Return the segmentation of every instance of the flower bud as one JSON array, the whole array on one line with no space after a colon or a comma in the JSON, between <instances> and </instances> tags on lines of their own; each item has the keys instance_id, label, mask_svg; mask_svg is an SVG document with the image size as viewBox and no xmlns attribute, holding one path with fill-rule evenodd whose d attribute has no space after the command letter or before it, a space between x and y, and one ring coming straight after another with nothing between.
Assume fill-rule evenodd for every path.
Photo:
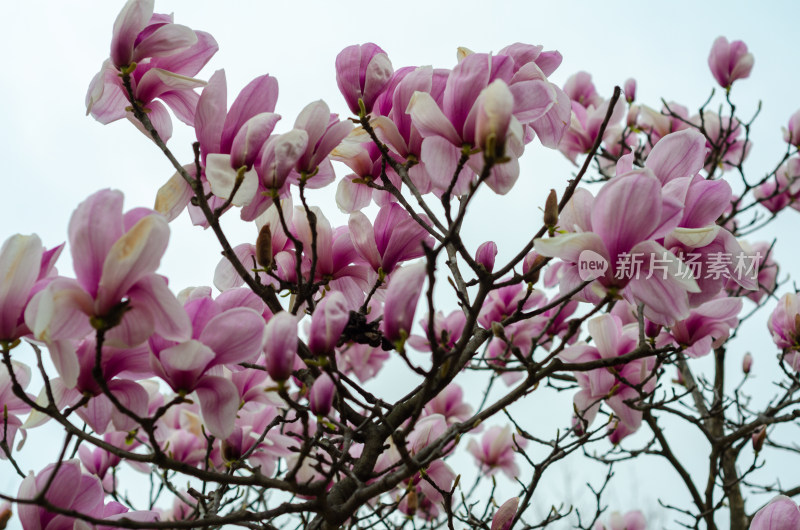
<instances>
[{"instance_id":1,"label":"flower bud","mask_svg":"<svg viewBox=\"0 0 800 530\"><path fill-rule=\"evenodd\" d=\"M498 252L496 244L492 241L487 241L479 246L475 258L476 262L484 267L488 272L492 272L495 262L495 258Z\"/></svg>"},{"instance_id":2,"label":"flower bud","mask_svg":"<svg viewBox=\"0 0 800 530\"><path fill-rule=\"evenodd\" d=\"M317 306L312 316L308 345L312 353L316 355L321 355L332 352L349 320L349 313L344 295L337 291L326 296Z\"/></svg>"},{"instance_id":3,"label":"flower bud","mask_svg":"<svg viewBox=\"0 0 800 530\"><path fill-rule=\"evenodd\" d=\"M659 334L661 329L660 325L646 319L645 324L645 334L648 338L655 339Z\"/></svg>"},{"instance_id":4,"label":"flower bud","mask_svg":"<svg viewBox=\"0 0 800 530\"><path fill-rule=\"evenodd\" d=\"M753 448L756 453L760 452L763 447L767 434L766 430L766 426L762 425L752 435L751 439Z\"/></svg>"},{"instance_id":5,"label":"flower bud","mask_svg":"<svg viewBox=\"0 0 800 530\"><path fill-rule=\"evenodd\" d=\"M390 277L386 292L383 320L381 324L381 329L386 339L394 343L401 342L406 339L412 326L417 304L426 275L426 263L418 262L395 271Z\"/></svg>"},{"instance_id":6,"label":"flower bud","mask_svg":"<svg viewBox=\"0 0 800 530\"><path fill-rule=\"evenodd\" d=\"M558 206L558 201L555 189L551 189L546 201L543 218L545 226L549 228L557 226L559 213Z\"/></svg>"},{"instance_id":7,"label":"flower bud","mask_svg":"<svg viewBox=\"0 0 800 530\"><path fill-rule=\"evenodd\" d=\"M287 312L283 311L273 316L267 324L265 349L266 359L266 369L271 378L277 381L285 381L291 376L297 351L298 342L297 323L295 316Z\"/></svg>"},{"instance_id":8,"label":"flower bud","mask_svg":"<svg viewBox=\"0 0 800 530\"><path fill-rule=\"evenodd\" d=\"M635 79L630 78L625 81L623 87L625 96L628 103L632 103L635 99L636 95L637 84Z\"/></svg>"},{"instance_id":9,"label":"flower bud","mask_svg":"<svg viewBox=\"0 0 800 530\"><path fill-rule=\"evenodd\" d=\"M514 497L503 503L495 514L492 520L491 530L509 530L517 511L519 503L519 497Z\"/></svg>"},{"instance_id":10,"label":"flower bud","mask_svg":"<svg viewBox=\"0 0 800 530\"><path fill-rule=\"evenodd\" d=\"M535 284L538 282L541 264L548 258L542 256L535 252L531 252L526 255L523 261L522 269L523 275L531 284Z\"/></svg>"},{"instance_id":11,"label":"flower bud","mask_svg":"<svg viewBox=\"0 0 800 530\"><path fill-rule=\"evenodd\" d=\"M512 115L514 103L514 98L509 88L503 80L497 79L484 89L479 96L478 107L475 129L475 144L481 148L487 157L504 157L506 139Z\"/></svg>"},{"instance_id":12,"label":"flower bud","mask_svg":"<svg viewBox=\"0 0 800 530\"><path fill-rule=\"evenodd\" d=\"M309 394L309 406L312 412L319 416L327 416L332 407L335 391L335 385L332 379L327 373L323 372L312 385Z\"/></svg>"},{"instance_id":13,"label":"flower bud","mask_svg":"<svg viewBox=\"0 0 800 530\"><path fill-rule=\"evenodd\" d=\"M743 358L742 367L743 373L746 375L750 373L752 366L753 362L753 358L750 352L747 352Z\"/></svg>"},{"instance_id":14,"label":"flower bud","mask_svg":"<svg viewBox=\"0 0 800 530\"><path fill-rule=\"evenodd\" d=\"M273 262L272 247L272 239L270 226L268 223L263 225L259 232L259 233L256 243L256 260L258 265L267 269L271 267Z\"/></svg>"},{"instance_id":15,"label":"flower bud","mask_svg":"<svg viewBox=\"0 0 800 530\"><path fill-rule=\"evenodd\" d=\"M360 104L364 106L364 112L370 113L377 98L387 87L394 72L390 61L386 53L378 46L372 43L368 43L361 45L351 45L338 54L335 63L337 84L351 111L357 115L361 114Z\"/></svg>"}]
</instances>

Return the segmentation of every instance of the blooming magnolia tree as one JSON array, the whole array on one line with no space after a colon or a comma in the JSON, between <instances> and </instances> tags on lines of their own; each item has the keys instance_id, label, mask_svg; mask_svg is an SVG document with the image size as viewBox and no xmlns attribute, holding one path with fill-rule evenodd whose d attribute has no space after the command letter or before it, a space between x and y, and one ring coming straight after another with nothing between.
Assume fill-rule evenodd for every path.
<instances>
[{"instance_id":1,"label":"blooming magnolia tree","mask_svg":"<svg viewBox=\"0 0 800 530\"><path fill-rule=\"evenodd\" d=\"M691 528L799 529L800 510L791 497L800 494L796 475L758 476L764 447L798 453L797 443L784 441L800 415L800 298L791 292L778 298L779 276L772 245L751 237L787 207L800 208L800 112L788 120L785 155L756 179L744 175L752 117L737 117L731 87L750 74L754 59L742 42L716 39L707 62L723 96L713 93L695 115L680 104L664 102L659 110L637 102L635 80L603 98L583 71L559 88L548 79L561 63L560 53L517 42L492 55L460 48L454 68L394 67L383 49L372 43L347 47L336 57L335 77L350 114L341 118L322 100L309 103L287 128L278 113L278 81L266 74L251 81L229 104L224 70L196 78L218 47L213 37L154 13L152 0L129 0L114 23L110 55L88 87L87 112L103 125L127 117L172 163L176 172L158 192L155 209L125 207L122 192L101 189L77 206L67 228L75 278L60 276L54 267L65 245L46 247L37 235L12 235L0 249L0 401L3 405L2 472L21 476L19 491L4 491L0 528L14 516L25 529L254 527L259 528L537 528L552 524L599 529L645 529L644 510L618 514L602 495L618 463L652 454L663 460L684 485L690 504L661 500L674 521ZM495 241L468 249L461 232L476 194L513 194L525 148L560 150L578 169L562 189L550 191L539 226L520 226L530 240L501 263ZM194 224L212 231L223 253L210 286L173 292L158 271L173 220L186 209ZM607 467L604 482L587 487L592 509L566 503L536 516L537 492L572 454ZM56 458L28 473L17 457L20 443L48 421L64 429ZM741 323L759 310L772 312L756 360L733 342ZM704 469L692 468L675 452L670 421L703 438ZM395 376L381 369L393 356L407 368L409 385L400 399L388 401L367 382ZM748 374L771 363L783 370L765 407L750 399ZM558 411L558 425L532 423L517 411L546 408L553 392L571 394L574 406ZM337 227L307 197L307 190L329 187L350 221ZM194 159L185 160L167 144L174 127L169 113L195 131ZM231 242L221 225L237 217L255 227L250 242ZM469 457L479 472L469 485L451 463ZM129 495L135 481L148 491L144 500ZM498 496L496 486L504 480L517 494ZM351 173L337 175L331 161L342 163Z\"/></svg>"}]
</instances>

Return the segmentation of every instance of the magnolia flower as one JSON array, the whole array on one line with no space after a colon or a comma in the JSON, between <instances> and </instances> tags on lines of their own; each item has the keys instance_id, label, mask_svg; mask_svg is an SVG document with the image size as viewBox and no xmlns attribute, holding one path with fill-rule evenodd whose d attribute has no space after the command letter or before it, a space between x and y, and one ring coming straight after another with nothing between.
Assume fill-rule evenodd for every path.
<instances>
[{"instance_id":1,"label":"magnolia flower","mask_svg":"<svg viewBox=\"0 0 800 530\"><path fill-rule=\"evenodd\" d=\"M47 343L55 366L67 387L75 386L79 370L79 364L72 339L81 339L97 328L105 331L105 344L113 347L128 348L144 343L154 332L171 340L185 340L190 335L191 325L183 308L168 288L166 279L155 273L168 242L169 228L166 219L150 210L141 208L122 213L123 194L119 191L103 190L92 195L78 206L70 220L68 232L76 279L57 278L34 296L25 311L25 321L36 339Z\"/></svg>"},{"instance_id":2,"label":"magnolia flower","mask_svg":"<svg viewBox=\"0 0 800 530\"><path fill-rule=\"evenodd\" d=\"M754 63L753 55L749 53L746 44L741 41L737 41L729 42L725 37L721 36L714 41L709 55L708 62L712 74L722 88L729 89L733 82L739 79L743 79L749 77L751 71Z\"/></svg>"},{"instance_id":3,"label":"magnolia flower","mask_svg":"<svg viewBox=\"0 0 800 530\"><path fill-rule=\"evenodd\" d=\"M479 444L475 439L471 439L467 447L468 451L473 455L482 471L492 475L501 470L509 479L514 479L519 473L519 468L514 461L516 447L525 448L528 441L519 436L514 437L510 426L506 425L505 427L495 426L490 427L483 435Z\"/></svg>"},{"instance_id":4,"label":"magnolia flower","mask_svg":"<svg viewBox=\"0 0 800 530\"><path fill-rule=\"evenodd\" d=\"M354 114L359 115L360 111L359 100L363 105L366 113L370 113L376 100L386 87L393 73L392 65L386 53L378 46L372 43L368 43L361 45L353 45L346 48L336 56L336 78L338 86L350 109Z\"/></svg>"},{"instance_id":5,"label":"magnolia flower","mask_svg":"<svg viewBox=\"0 0 800 530\"><path fill-rule=\"evenodd\" d=\"M162 102L172 109L178 119L189 125L194 125L194 111L199 98L194 89L205 85L204 81L193 78L218 50L218 45L211 35L173 23L172 15L153 14L154 0L129 0L115 21L112 37L110 58L104 62L100 72L91 81L86 97L87 113L105 125L127 116L142 132L148 134L129 109L129 96L120 74L128 75L134 99L143 106L149 118L162 140L167 141L172 133L172 122Z\"/></svg>"},{"instance_id":6,"label":"magnolia flower","mask_svg":"<svg viewBox=\"0 0 800 530\"><path fill-rule=\"evenodd\" d=\"M800 528L800 509L796 503L791 499L783 495L778 495L771 500L767 505L757 512L753 518L750 526L750 530L795 530Z\"/></svg>"}]
</instances>

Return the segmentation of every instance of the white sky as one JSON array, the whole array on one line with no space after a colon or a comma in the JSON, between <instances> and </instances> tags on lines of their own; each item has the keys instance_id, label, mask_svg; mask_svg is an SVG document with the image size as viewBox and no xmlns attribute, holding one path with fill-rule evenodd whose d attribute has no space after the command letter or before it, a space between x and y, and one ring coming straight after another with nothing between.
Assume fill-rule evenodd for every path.
<instances>
[{"instance_id":1,"label":"white sky","mask_svg":"<svg viewBox=\"0 0 800 530\"><path fill-rule=\"evenodd\" d=\"M798 5L789 1L769 3L769 10L744 1L696 2L517 2L405 0L401 2L208 2L186 1L156 1L156 12L175 12L175 21L213 34L221 50L199 77L207 79L217 68L226 68L230 105L239 89L256 76L269 73L278 78L280 89L277 112L284 116L277 130L288 130L302 106L322 97L334 112L347 113L334 79L334 57L347 45L372 41L385 49L396 68L407 65L454 66L457 46L488 52L518 41L560 50L565 60L551 79L561 86L570 74L584 69L592 73L600 95L609 96L613 86L632 76L639 80L638 100L659 109L661 97L684 104L694 112L715 86L706 62L711 43L718 35L744 40L756 58L752 77L735 84L733 95L745 117L753 113L760 98L765 105L753 129L754 148L746 166L752 179L770 170L783 151L780 128L800 105L800 77L795 60ZM98 189L109 187L124 190L127 208L152 205L157 188L173 173L169 164L149 141L124 120L104 127L83 114L86 87L108 53L112 25L122 1L57 2L4 0L0 48L5 52L0 70L2 201L0 208L0 241L15 233L38 233L48 248L64 241L70 213L79 202ZM540 208L551 186L560 191L573 170L563 157L534 144L528 148L517 187L507 197L482 196L465 227L465 239L472 247L493 238L501 249L499 259L512 256L540 222ZM172 223L172 240L161 267L175 291L191 285L209 284L220 253L211 234L191 227L186 215ZM677 487L673 473L660 466L645 468L622 469L608 499L614 509L656 511L656 496ZM764 393L769 389L766 364L774 364L774 349L761 319L754 320L742 346L731 355L739 360L746 349L752 349ZM794 242L799 212L789 211L758 239L787 235L775 253L784 270L796 277L799 270ZM543 514L558 495L585 495L580 485L591 477L577 474L583 464L576 460L568 468L550 470L554 494L544 496L537 510ZM175 132L169 146L185 161L191 160L192 131L174 119ZM331 208L334 186L311 196L330 216L333 226L345 223L345 217ZM255 229L232 220L225 224L234 243L255 240ZM548 415L554 430L571 414L570 395L557 398L566 408ZM526 403L534 424L544 406L538 403ZM24 467L39 469L46 463L30 453ZM0 463L0 491L16 491L4 487L6 473ZM58 263L62 272L71 272L67 254ZM682 451L691 460L693 440L687 439ZM697 471L705 473L705 459L696 459ZM633 487L638 476L645 488ZM731 375L739 373L736 360Z\"/></svg>"}]
</instances>

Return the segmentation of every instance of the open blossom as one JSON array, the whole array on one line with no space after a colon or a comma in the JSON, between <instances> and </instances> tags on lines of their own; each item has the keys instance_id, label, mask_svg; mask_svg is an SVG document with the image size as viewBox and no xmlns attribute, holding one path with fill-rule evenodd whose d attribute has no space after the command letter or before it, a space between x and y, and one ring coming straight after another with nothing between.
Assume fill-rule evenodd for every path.
<instances>
[{"instance_id":1,"label":"open blossom","mask_svg":"<svg viewBox=\"0 0 800 530\"><path fill-rule=\"evenodd\" d=\"M800 371L800 296L796 293L787 293L781 297L775 309L770 316L768 322L768 328L776 345L785 351L785 361L794 369Z\"/></svg>"},{"instance_id":2,"label":"open blossom","mask_svg":"<svg viewBox=\"0 0 800 530\"><path fill-rule=\"evenodd\" d=\"M167 286L166 279L155 273L168 242L169 228L165 219L151 210L140 208L122 214L123 196L120 191L104 190L92 195L78 206L70 220L68 231L76 279L56 278L34 296L26 309L25 320L36 339L47 343L56 368L68 387L75 385L80 367L72 340L81 339L96 329L105 329L105 343L113 347L128 348L144 343L154 332L172 340L182 340L190 335L190 322L182 307Z\"/></svg>"},{"instance_id":3,"label":"open blossom","mask_svg":"<svg viewBox=\"0 0 800 530\"><path fill-rule=\"evenodd\" d=\"M670 329L668 333L664 332L659 340L659 345L663 344L674 343L684 347L686 355L692 358L696 358L708 354L712 348L721 346L728 338L732 329L736 327L739 321L737 316L743 307L742 299L723 296L703 304L692 310L686 319L676 322Z\"/></svg>"},{"instance_id":4,"label":"open blossom","mask_svg":"<svg viewBox=\"0 0 800 530\"><path fill-rule=\"evenodd\" d=\"M110 58L104 62L100 72L92 80L86 96L87 113L105 125L127 116L142 132L146 132L130 112L128 96L120 74L129 75L133 98L145 108L149 118L162 140L167 141L172 133L172 123L164 104L171 108L176 117L188 125L194 125L194 111L199 97L193 89L206 85L204 81L193 78L218 50L218 45L211 35L173 23L172 15L153 14L154 0L128 0L115 22L112 37Z\"/></svg>"},{"instance_id":5,"label":"open blossom","mask_svg":"<svg viewBox=\"0 0 800 530\"><path fill-rule=\"evenodd\" d=\"M54 505L65 510L74 510L94 518L107 520L112 527L114 520L124 518L140 522L151 522L157 520L157 513L153 511L139 511L131 512L122 504L112 501L106 504L104 500L105 495L99 477L82 473L79 460L75 459L62 462L59 467L52 463L36 475L30 474L20 485L18 496L23 499L33 499L49 485L45 498ZM18 508L20 521L24 529L59 528L96 528L87 524L81 525L77 520L69 516L53 513L35 504L27 504L19 503Z\"/></svg>"},{"instance_id":6,"label":"open blossom","mask_svg":"<svg viewBox=\"0 0 800 530\"><path fill-rule=\"evenodd\" d=\"M575 376L581 389L574 397L574 402L581 424L591 425L599 409L601 401L605 401L614 412L619 420L611 435L611 441L616 444L623 437L636 431L642 423L642 411L630 407L626 402L640 399L640 391L633 386L641 386L641 392L645 394L654 390L656 381L651 375L656 363L652 356L631 361L615 368L614 372L601 368L585 372L575 372ZM602 359L610 359L624 355L635 350L638 343L638 328L635 323L623 327L621 320L615 315L607 314L591 319L588 323L588 330L593 340L592 344L579 343L567 348L560 354L560 358L566 362L582 363Z\"/></svg>"},{"instance_id":7,"label":"open blossom","mask_svg":"<svg viewBox=\"0 0 800 530\"><path fill-rule=\"evenodd\" d=\"M504 427L496 426L489 427L481 438L480 444L474 439L470 440L467 448L476 460L482 471L491 475L500 470L511 479L519 475L519 467L514 461L516 447L525 448L528 441L520 436L514 436L509 425Z\"/></svg>"},{"instance_id":8,"label":"open blossom","mask_svg":"<svg viewBox=\"0 0 800 530\"><path fill-rule=\"evenodd\" d=\"M735 80L748 78L754 63L753 55L749 53L746 45L743 41L738 41L729 42L724 36L720 36L714 41L709 55L708 62L712 74L722 88L729 88Z\"/></svg>"},{"instance_id":9,"label":"open blossom","mask_svg":"<svg viewBox=\"0 0 800 530\"><path fill-rule=\"evenodd\" d=\"M24 322L24 310L31 296L45 286L51 278L54 264L63 249L63 244L50 250L44 249L38 236L34 234L27 236L16 234L5 241L0 249L0 341L10 343L30 332Z\"/></svg>"},{"instance_id":10,"label":"open blossom","mask_svg":"<svg viewBox=\"0 0 800 530\"><path fill-rule=\"evenodd\" d=\"M630 296L638 302L645 304L645 315L654 322L667 324L688 316L689 304L688 293L700 291L694 279L679 276L677 257L656 241L677 227L682 209L681 202L663 191L661 182L650 169L632 171L608 181L594 199L588 191L574 194L566 216L562 215L562 224L577 232L563 234L553 238L535 239L535 250L541 255L558 257L566 262L560 283L562 294L578 287L583 280L578 272L581 253L588 250L598 254L609 266L596 280L604 288L626 288ZM638 255L646 258L632 274L626 274L626 257ZM580 296L595 303L600 300L596 292L587 287ZM654 258L661 260L659 271L648 274Z\"/></svg>"},{"instance_id":11,"label":"open blossom","mask_svg":"<svg viewBox=\"0 0 800 530\"><path fill-rule=\"evenodd\" d=\"M260 313L249 307L233 306L206 296L190 299L183 305L192 322L192 332L189 340L175 341L155 335L148 341L152 352L151 365L154 372L171 386L175 392L184 393L196 392L200 403L204 423L210 433L220 438L225 438L231 434L234 424L234 416L240 405L240 397L236 385L220 371L221 366L253 361L260 354L265 338L265 323Z\"/></svg>"}]
</instances>

